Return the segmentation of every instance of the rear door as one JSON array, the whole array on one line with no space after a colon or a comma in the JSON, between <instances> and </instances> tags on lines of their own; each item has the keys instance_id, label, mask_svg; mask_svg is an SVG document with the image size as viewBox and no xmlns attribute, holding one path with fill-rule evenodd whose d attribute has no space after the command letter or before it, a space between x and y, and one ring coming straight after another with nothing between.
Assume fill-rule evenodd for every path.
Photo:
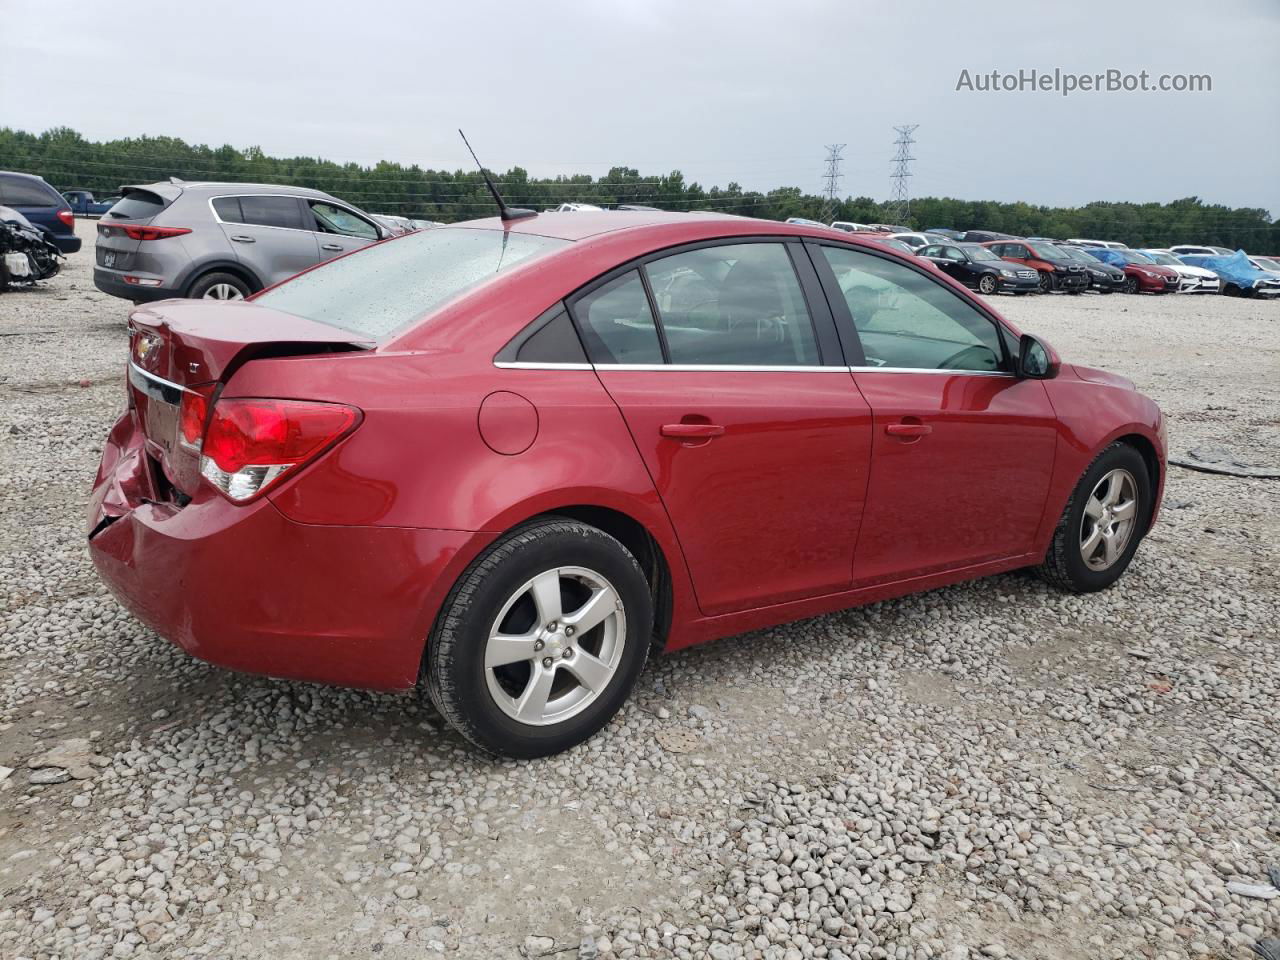
<instances>
[{"instance_id":1,"label":"rear door","mask_svg":"<svg viewBox=\"0 0 1280 960\"><path fill-rule=\"evenodd\" d=\"M621 410L679 537L702 612L714 615L842 590L849 585L851 558L862 514L870 452L870 411L850 379L815 274L799 243L736 241L683 248L607 278L571 300L571 308L600 379Z\"/></svg>"},{"instance_id":2,"label":"rear door","mask_svg":"<svg viewBox=\"0 0 1280 960\"><path fill-rule=\"evenodd\" d=\"M317 264L320 258L315 238L309 227L309 213L303 200L294 195L249 195L215 197L209 202L234 255L268 287Z\"/></svg>"},{"instance_id":3,"label":"rear door","mask_svg":"<svg viewBox=\"0 0 1280 960\"><path fill-rule=\"evenodd\" d=\"M874 415L872 466L864 520L854 564L854 585L894 581L1025 554L1031 550L1047 498L1057 439L1057 420L1042 382L1015 378L1004 329L974 303L913 266L866 251L823 244L814 248L814 258L843 335L855 336L866 358L853 367L855 380Z\"/></svg>"},{"instance_id":4,"label":"rear door","mask_svg":"<svg viewBox=\"0 0 1280 960\"><path fill-rule=\"evenodd\" d=\"M345 206L327 201L309 200L309 223L318 244L320 260L328 260L360 248L382 238L382 233L372 221Z\"/></svg>"}]
</instances>

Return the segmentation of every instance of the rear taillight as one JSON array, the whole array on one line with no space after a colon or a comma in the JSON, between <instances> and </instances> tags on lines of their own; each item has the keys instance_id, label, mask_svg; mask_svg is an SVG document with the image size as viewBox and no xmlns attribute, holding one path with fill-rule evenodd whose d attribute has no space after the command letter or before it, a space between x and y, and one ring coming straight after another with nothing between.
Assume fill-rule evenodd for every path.
<instances>
[{"instance_id":1,"label":"rear taillight","mask_svg":"<svg viewBox=\"0 0 1280 960\"><path fill-rule=\"evenodd\" d=\"M217 489L234 502L247 501L261 494L285 474L313 459L353 429L359 423L360 413L355 408L339 404L308 401L236 398L219 400L214 407L201 449L201 474Z\"/></svg>"},{"instance_id":2,"label":"rear taillight","mask_svg":"<svg viewBox=\"0 0 1280 960\"><path fill-rule=\"evenodd\" d=\"M148 241L189 234L193 231L189 228L110 224L105 224L100 222L97 227L99 235L106 237L122 235L134 240Z\"/></svg>"},{"instance_id":3,"label":"rear taillight","mask_svg":"<svg viewBox=\"0 0 1280 960\"><path fill-rule=\"evenodd\" d=\"M179 443L192 450L200 450L209 412L210 401L216 386L211 384L202 387L186 388L183 392L180 404L179 431Z\"/></svg>"},{"instance_id":4,"label":"rear taillight","mask_svg":"<svg viewBox=\"0 0 1280 960\"><path fill-rule=\"evenodd\" d=\"M68 226L74 227L74 215L72 211L68 209L59 209L56 215L61 222Z\"/></svg>"}]
</instances>

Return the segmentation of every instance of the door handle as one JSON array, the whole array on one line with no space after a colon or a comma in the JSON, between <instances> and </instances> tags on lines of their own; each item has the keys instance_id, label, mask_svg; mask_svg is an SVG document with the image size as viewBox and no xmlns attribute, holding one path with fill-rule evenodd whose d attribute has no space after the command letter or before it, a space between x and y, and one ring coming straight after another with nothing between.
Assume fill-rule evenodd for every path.
<instances>
[{"instance_id":1,"label":"door handle","mask_svg":"<svg viewBox=\"0 0 1280 960\"><path fill-rule=\"evenodd\" d=\"M894 423L886 426L885 430L888 435L901 437L916 438L932 434L932 425L917 423Z\"/></svg>"},{"instance_id":2,"label":"door handle","mask_svg":"<svg viewBox=\"0 0 1280 960\"><path fill-rule=\"evenodd\" d=\"M344 249L341 245L337 244L322 244L320 249L331 251L340 251Z\"/></svg>"},{"instance_id":3,"label":"door handle","mask_svg":"<svg viewBox=\"0 0 1280 960\"><path fill-rule=\"evenodd\" d=\"M243 243L252 243L256 242L253 237L241 235L235 235L230 238L233 241Z\"/></svg>"},{"instance_id":4,"label":"door handle","mask_svg":"<svg viewBox=\"0 0 1280 960\"><path fill-rule=\"evenodd\" d=\"M675 423L663 425L660 429L661 436L683 439L708 439L722 436L725 432L723 425L703 423Z\"/></svg>"}]
</instances>

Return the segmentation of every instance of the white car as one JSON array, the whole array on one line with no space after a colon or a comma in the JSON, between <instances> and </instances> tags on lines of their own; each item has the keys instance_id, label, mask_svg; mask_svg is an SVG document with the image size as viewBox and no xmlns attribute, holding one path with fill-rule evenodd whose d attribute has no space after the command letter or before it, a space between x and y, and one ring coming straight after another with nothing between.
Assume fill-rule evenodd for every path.
<instances>
[{"instance_id":1,"label":"white car","mask_svg":"<svg viewBox=\"0 0 1280 960\"><path fill-rule=\"evenodd\" d=\"M831 227L837 229L847 232L876 232L872 226L855 222L839 221L835 221L830 224Z\"/></svg>"},{"instance_id":2,"label":"white car","mask_svg":"<svg viewBox=\"0 0 1280 960\"><path fill-rule=\"evenodd\" d=\"M1256 257L1250 256L1248 259L1251 264L1258 269L1280 277L1280 259L1268 257Z\"/></svg>"},{"instance_id":3,"label":"white car","mask_svg":"<svg viewBox=\"0 0 1280 960\"><path fill-rule=\"evenodd\" d=\"M896 233L888 235L893 239L900 240L914 251L929 245L938 244L949 244L955 242L944 236L925 232L911 232L907 233Z\"/></svg>"},{"instance_id":4,"label":"white car","mask_svg":"<svg viewBox=\"0 0 1280 960\"><path fill-rule=\"evenodd\" d=\"M1218 256L1229 256L1235 251L1217 246L1191 245L1177 245L1169 248L1169 252L1179 257L1187 255Z\"/></svg>"},{"instance_id":5,"label":"white car","mask_svg":"<svg viewBox=\"0 0 1280 960\"><path fill-rule=\"evenodd\" d=\"M1064 242L1069 244L1086 247L1097 247L1120 250L1129 249L1127 245L1119 242L1096 240L1081 238L1067 238Z\"/></svg>"},{"instance_id":6,"label":"white car","mask_svg":"<svg viewBox=\"0 0 1280 960\"><path fill-rule=\"evenodd\" d=\"M1180 278L1179 293L1220 293L1222 289L1222 281L1215 273L1204 268L1191 266L1181 261L1172 251L1164 249L1142 249L1137 251L1144 254L1158 264L1169 267L1177 272Z\"/></svg>"},{"instance_id":7,"label":"white car","mask_svg":"<svg viewBox=\"0 0 1280 960\"><path fill-rule=\"evenodd\" d=\"M601 212L605 209L600 206L593 204L581 202L565 202L545 212Z\"/></svg>"}]
</instances>

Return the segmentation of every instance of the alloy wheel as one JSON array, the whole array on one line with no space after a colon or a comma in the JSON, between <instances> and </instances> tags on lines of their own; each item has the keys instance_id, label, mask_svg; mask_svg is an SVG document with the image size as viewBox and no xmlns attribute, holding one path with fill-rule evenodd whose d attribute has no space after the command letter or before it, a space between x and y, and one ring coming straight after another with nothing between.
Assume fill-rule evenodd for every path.
<instances>
[{"instance_id":1,"label":"alloy wheel","mask_svg":"<svg viewBox=\"0 0 1280 960\"><path fill-rule=\"evenodd\" d=\"M563 722L584 710L609 686L621 663L626 634L626 614L617 588L599 573L583 567L569 566L544 571L522 584L506 601L490 629L483 657L487 688L500 710L522 724L542 726Z\"/></svg>"},{"instance_id":2,"label":"alloy wheel","mask_svg":"<svg viewBox=\"0 0 1280 960\"><path fill-rule=\"evenodd\" d=\"M990 295L996 291L997 284L995 278L989 274L982 276L979 282L979 289L983 294Z\"/></svg>"},{"instance_id":3,"label":"alloy wheel","mask_svg":"<svg viewBox=\"0 0 1280 960\"><path fill-rule=\"evenodd\" d=\"M1136 528L1138 504L1137 486L1133 476L1126 469L1118 468L1110 471L1101 478L1086 501L1080 529L1080 553L1087 567L1096 571L1108 570L1124 553Z\"/></svg>"},{"instance_id":4,"label":"alloy wheel","mask_svg":"<svg viewBox=\"0 0 1280 960\"><path fill-rule=\"evenodd\" d=\"M213 285L202 295L205 299L228 300L243 300L242 292L230 283L218 283Z\"/></svg>"},{"instance_id":5,"label":"alloy wheel","mask_svg":"<svg viewBox=\"0 0 1280 960\"><path fill-rule=\"evenodd\" d=\"M1038 281L1040 292L1046 294L1052 292L1054 288L1054 283L1052 275L1045 271L1040 271Z\"/></svg>"}]
</instances>

